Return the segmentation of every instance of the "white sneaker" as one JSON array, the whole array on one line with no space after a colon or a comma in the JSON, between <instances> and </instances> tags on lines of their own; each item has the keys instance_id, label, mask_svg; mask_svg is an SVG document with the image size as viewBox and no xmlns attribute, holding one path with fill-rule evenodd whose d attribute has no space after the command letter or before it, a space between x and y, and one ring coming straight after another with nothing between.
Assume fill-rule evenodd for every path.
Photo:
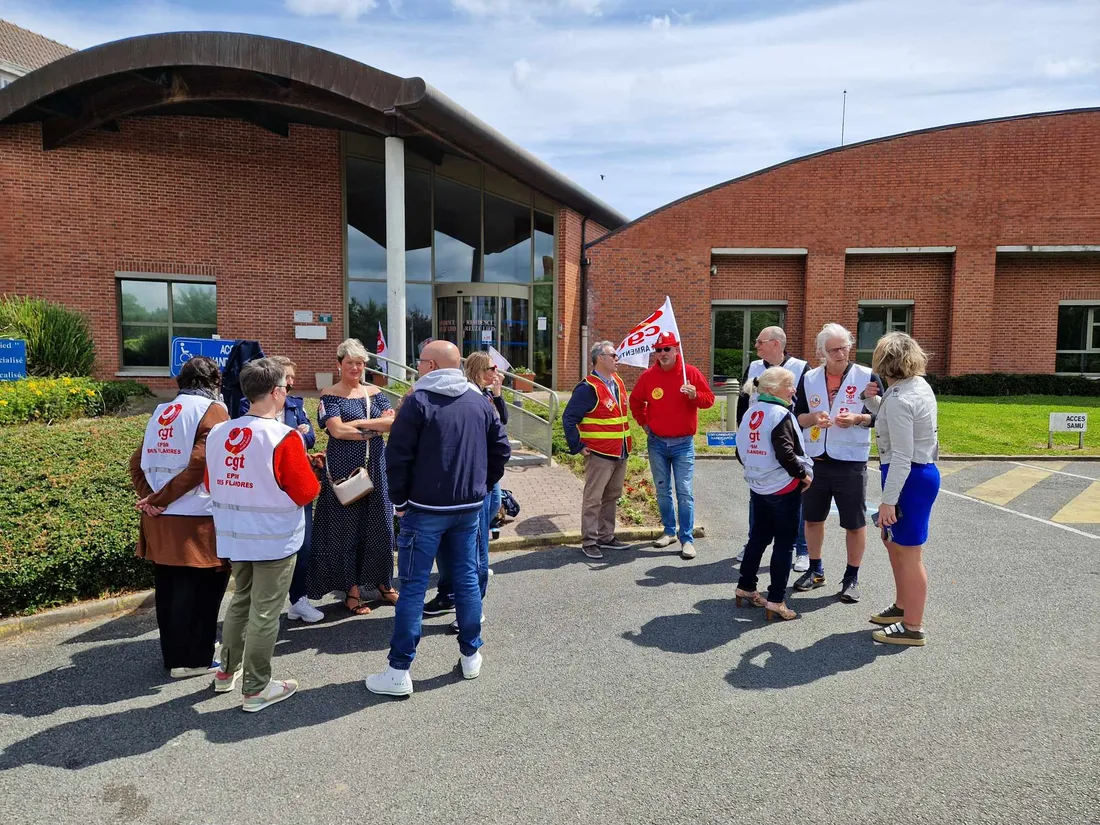
<instances>
[{"instance_id":1,"label":"white sneaker","mask_svg":"<svg viewBox=\"0 0 1100 825\"><path fill-rule=\"evenodd\" d=\"M401 696L410 696L413 692L413 684L409 670L399 670L389 666L384 672L368 676L365 681L366 687L369 692L380 695Z\"/></svg>"},{"instance_id":2,"label":"white sneaker","mask_svg":"<svg viewBox=\"0 0 1100 825\"><path fill-rule=\"evenodd\" d=\"M743 561L745 553L745 549L743 547L739 552L734 558L735 563L739 563Z\"/></svg>"},{"instance_id":3,"label":"white sneaker","mask_svg":"<svg viewBox=\"0 0 1100 825\"><path fill-rule=\"evenodd\" d=\"M688 560L696 558L696 552L692 541L682 542L681 549L681 558Z\"/></svg>"},{"instance_id":4,"label":"white sneaker","mask_svg":"<svg viewBox=\"0 0 1100 825\"><path fill-rule=\"evenodd\" d=\"M292 680L271 680L265 689L258 694L244 697L242 708L245 712L258 712L293 695L298 690L298 681Z\"/></svg>"},{"instance_id":5,"label":"white sneaker","mask_svg":"<svg viewBox=\"0 0 1100 825\"><path fill-rule=\"evenodd\" d=\"M288 620L301 620L308 623L318 622L324 618L324 613L312 605L307 596L303 596L289 608L287 615Z\"/></svg>"},{"instance_id":6,"label":"white sneaker","mask_svg":"<svg viewBox=\"0 0 1100 825\"><path fill-rule=\"evenodd\" d=\"M237 684L243 672L243 668L239 669L231 675L227 672L219 668L214 676L213 685L215 693L224 693L233 691Z\"/></svg>"},{"instance_id":7,"label":"white sneaker","mask_svg":"<svg viewBox=\"0 0 1100 825\"><path fill-rule=\"evenodd\" d=\"M482 666L483 658L480 652L477 651L471 656L460 655L460 662L463 678L469 680L478 678Z\"/></svg>"},{"instance_id":8,"label":"white sneaker","mask_svg":"<svg viewBox=\"0 0 1100 825\"><path fill-rule=\"evenodd\" d=\"M653 542L653 546L659 548L668 547L676 541L676 537L673 535L663 534L662 536Z\"/></svg>"},{"instance_id":9,"label":"white sneaker","mask_svg":"<svg viewBox=\"0 0 1100 825\"><path fill-rule=\"evenodd\" d=\"M797 554L792 566L793 571L801 573L809 571L809 558L808 554Z\"/></svg>"}]
</instances>

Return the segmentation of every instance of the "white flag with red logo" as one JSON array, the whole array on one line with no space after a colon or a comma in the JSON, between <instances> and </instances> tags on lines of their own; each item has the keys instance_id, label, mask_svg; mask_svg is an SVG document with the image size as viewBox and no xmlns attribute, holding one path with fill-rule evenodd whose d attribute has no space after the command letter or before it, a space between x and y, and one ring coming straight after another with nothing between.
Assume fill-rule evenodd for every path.
<instances>
[{"instance_id":1,"label":"white flag with red logo","mask_svg":"<svg viewBox=\"0 0 1100 825\"><path fill-rule=\"evenodd\" d=\"M649 366L649 361L654 342L659 335L666 332L672 332L679 341L680 337L670 298L666 296L663 306L632 329L618 346L619 363L644 368Z\"/></svg>"},{"instance_id":2,"label":"white flag with red logo","mask_svg":"<svg viewBox=\"0 0 1100 825\"><path fill-rule=\"evenodd\" d=\"M492 362L497 368L499 371L504 372L511 370L512 366L502 354L491 345L488 345L488 354Z\"/></svg>"},{"instance_id":3,"label":"white flag with red logo","mask_svg":"<svg viewBox=\"0 0 1100 825\"><path fill-rule=\"evenodd\" d=\"M376 350L376 354L383 357L388 357L386 342L384 336L380 322L379 323ZM383 374L388 374L387 365L385 361L377 360L377 367L378 371Z\"/></svg>"}]
</instances>

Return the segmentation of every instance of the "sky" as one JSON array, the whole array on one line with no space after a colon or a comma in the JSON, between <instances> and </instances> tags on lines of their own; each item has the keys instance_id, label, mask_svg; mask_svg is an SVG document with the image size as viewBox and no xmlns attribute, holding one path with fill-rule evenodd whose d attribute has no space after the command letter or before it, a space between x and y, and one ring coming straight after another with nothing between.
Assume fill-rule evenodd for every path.
<instances>
[{"instance_id":1,"label":"sky","mask_svg":"<svg viewBox=\"0 0 1100 825\"><path fill-rule=\"evenodd\" d=\"M698 190L783 161L840 145L843 113L845 144L923 128L988 118L1100 105L1100 0L675 0L676 6L654 0L129 0L0 0L0 17L77 48L135 35L180 30L240 31L290 39L329 49L396 75L419 77L632 219Z\"/></svg>"}]
</instances>

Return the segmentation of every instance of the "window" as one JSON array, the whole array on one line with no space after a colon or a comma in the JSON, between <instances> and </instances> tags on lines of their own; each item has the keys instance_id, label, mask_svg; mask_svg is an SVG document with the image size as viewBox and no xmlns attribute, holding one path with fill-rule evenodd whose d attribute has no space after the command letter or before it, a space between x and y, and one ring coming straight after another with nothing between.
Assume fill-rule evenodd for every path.
<instances>
[{"instance_id":1,"label":"window","mask_svg":"<svg viewBox=\"0 0 1100 825\"><path fill-rule=\"evenodd\" d=\"M712 310L712 375L740 380L751 361L756 359L754 344L756 337L763 328L770 326L785 326L785 307L738 307L714 306Z\"/></svg>"},{"instance_id":2,"label":"window","mask_svg":"<svg viewBox=\"0 0 1100 825\"><path fill-rule=\"evenodd\" d=\"M1095 306L1072 304L1058 306L1058 317L1055 371L1059 373L1100 374L1100 305Z\"/></svg>"},{"instance_id":3,"label":"window","mask_svg":"<svg viewBox=\"0 0 1100 825\"><path fill-rule=\"evenodd\" d=\"M858 312L856 361L861 364L870 365L874 349L879 339L888 332L898 331L909 333L911 328L912 305L860 305Z\"/></svg>"},{"instance_id":4,"label":"window","mask_svg":"<svg viewBox=\"0 0 1100 825\"><path fill-rule=\"evenodd\" d=\"M123 368L167 368L170 364L170 342L173 337L210 338L217 332L216 287L211 283L198 283L119 279L120 332Z\"/></svg>"},{"instance_id":5,"label":"window","mask_svg":"<svg viewBox=\"0 0 1100 825\"><path fill-rule=\"evenodd\" d=\"M484 197L485 281L529 284L532 277L532 214L530 206L520 204L486 193Z\"/></svg>"},{"instance_id":6,"label":"window","mask_svg":"<svg viewBox=\"0 0 1100 825\"><path fill-rule=\"evenodd\" d=\"M437 176L435 180L434 221L435 261L435 274L437 282L479 282L483 281L481 269L481 193L478 189Z\"/></svg>"},{"instance_id":7,"label":"window","mask_svg":"<svg viewBox=\"0 0 1100 825\"><path fill-rule=\"evenodd\" d=\"M554 218L550 215L535 210L534 215L534 230L535 248L534 281L554 281L554 259L555 251Z\"/></svg>"}]
</instances>

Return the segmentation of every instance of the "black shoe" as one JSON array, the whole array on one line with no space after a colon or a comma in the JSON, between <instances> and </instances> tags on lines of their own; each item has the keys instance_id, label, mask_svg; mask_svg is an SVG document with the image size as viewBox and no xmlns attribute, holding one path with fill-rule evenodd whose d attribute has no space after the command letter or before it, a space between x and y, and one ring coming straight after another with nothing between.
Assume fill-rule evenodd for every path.
<instances>
[{"instance_id":1,"label":"black shoe","mask_svg":"<svg viewBox=\"0 0 1100 825\"><path fill-rule=\"evenodd\" d=\"M859 593L858 580L846 580L842 582L842 587L838 597L841 602L851 604L858 603L860 599Z\"/></svg>"},{"instance_id":2,"label":"black shoe","mask_svg":"<svg viewBox=\"0 0 1100 825\"><path fill-rule=\"evenodd\" d=\"M623 542L613 537L610 541L599 542L598 547L603 550L618 550L629 549L632 545Z\"/></svg>"},{"instance_id":3,"label":"black shoe","mask_svg":"<svg viewBox=\"0 0 1100 825\"><path fill-rule=\"evenodd\" d=\"M818 574L811 570L803 574L794 582L793 587L795 591L804 592L822 587L827 583L824 574Z\"/></svg>"},{"instance_id":4,"label":"black shoe","mask_svg":"<svg viewBox=\"0 0 1100 825\"><path fill-rule=\"evenodd\" d=\"M602 559L605 557L597 545L584 545L581 550L585 556L591 559Z\"/></svg>"},{"instance_id":5,"label":"black shoe","mask_svg":"<svg viewBox=\"0 0 1100 825\"><path fill-rule=\"evenodd\" d=\"M441 595L437 594L435 597L424 605L423 615L427 617L442 615L453 612L455 608L454 603Z\"/></svg>"},{"instance_id":6,"label":"black shoe","mask_svg":"<svg viewBox=\"0 0 1100 825\"><path fill-rule=\"evenodd\" d=\"M904 610L896 606L896 604L892 604L891 606L871 617L870 622L883 626L890 625L902 620L904 617Z\"/></svg>"}]
</instances>

